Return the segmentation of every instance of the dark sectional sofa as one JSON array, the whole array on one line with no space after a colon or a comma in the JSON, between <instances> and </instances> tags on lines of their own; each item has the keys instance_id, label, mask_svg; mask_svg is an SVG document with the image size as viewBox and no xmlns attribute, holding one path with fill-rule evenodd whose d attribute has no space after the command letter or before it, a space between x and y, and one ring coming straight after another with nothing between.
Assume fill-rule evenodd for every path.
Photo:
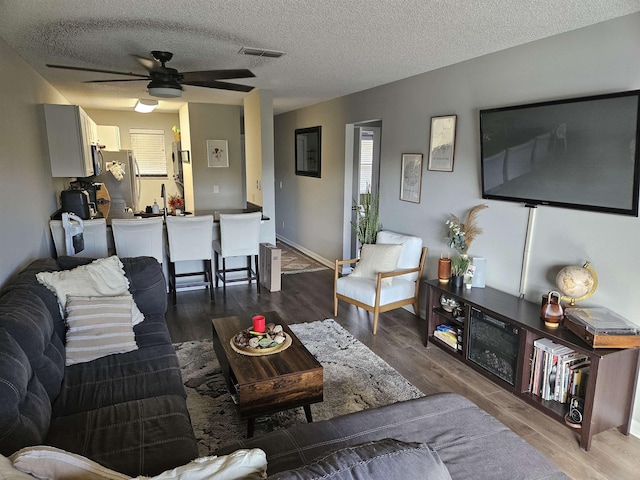
<instances>
[{"instance_id":1,"label":"dark sectional sofa","mask_svg":"<svg viewBox=\"0 0 640 480\"><path fill-rule=\"evenodd\" d=\"M143 257L122 260L134 299L146 319L134 328L138 349L127 353L111 355L88 362L65 367L65 327L55 295L37 282L35 273L72 268L91 260L64 257L36 260L9 282L0 294L0 454L8 456L25 446L48 445L82 455L116 471L130 475L153 475L184 464L197 457L197 447L185 401L185 393L176 356L164 318L168 302L161 266L153 258ZM325 421L304 424L251 439L240 440L219 450L216 455L225 455L242 448L260 448L266 453L270 479L411 479L416 478L472 480L558 480L567 478L559 469L503 424L463 397L453 394L440 394L359 412Z\"/></svg>"},{"instance_id":2,"label":"dark sectional sofa","mask_svg":"<svg viewBox=\"0 0 640 480\"><path fill-rule=\"evenodd\" d=\"M186 405L186 397L176 356L165 321L167 299L161 266L151 257L142 257L122 260L134 300L145 317L144 321L134 327L137 350L105 357L65 367L65 326L54 294L38 283L34 274L72 268L91 260L63 257L57 260L51 258L34 261L5 286L0 296L0 453L7 456L25 446L46 444L85 456L107 467L132 476L153 475L186 463L198 456L197 446Z\"/></svg>"},{"instance_id":3,"label":"dark sectional sofa","mask_svg":"<svg viewBox=\"0 0 640 480\"><path fill-rule=\"evenodd\" d=\"M226 446L215 453L221 456L241 448L260 448L267 454L269 479L279 480L328 479L395 479L410 480L419 478L465 480L565 480L569 478L524 440L496 419L467 399L457 394L443 393L362 411L323 421L299 425Z\"/></svg>"}]
</instances>

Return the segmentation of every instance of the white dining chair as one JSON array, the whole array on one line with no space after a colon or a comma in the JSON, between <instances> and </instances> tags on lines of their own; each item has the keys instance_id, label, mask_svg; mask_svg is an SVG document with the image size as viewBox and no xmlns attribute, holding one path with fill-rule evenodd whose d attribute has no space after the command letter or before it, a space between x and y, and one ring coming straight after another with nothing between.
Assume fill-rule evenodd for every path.
<instances>
[{"instance_id":1,"label":"white dining chair","mask_svg":"<svg viewBox=\"0 0 640 480\"><path fill-rule=\"evenodd\" d=\"M258 293L261 294L260 287L259 264L258 258L259 254L259 238L262 212L254 212L238 214L220 214L220 238L212 242L215 253L216 287L218 286L218 281L222 280L224 289L227 283L246 281L250 284L255 279ZM246 257L246 265L241 267L227 268L226 260L231 257ZM238 277L232 274L246 272L245 276ZM219 268L219 258L222 258L222 268ZM252 268L252 256L254 260ZM231 277L226 276L231 273Z\"/></svg>"},{"instance_id":2,"label":"white dining chair","mask_svg":"<svg viewBox=\"0 0 640 480\"><path fill-rule=\"evenodd\" d=\"M153 218L123 219L112 219L111 224L116 254L120 258L144 256L154 257L161 264L163 264L164 256L164 252L163 217L151 217Z\"/></svg>"},{"instance_id":3,"label":"white dining chair","mask_svg":"<svg viewBox=\"0 0 640 480\"><path fill-rule=\"evenodd\" d=\"M210 291L210 298L214 301L213 276L211 260L212 256L213 220L212 215L190 217L174 216L168 216L166 220L169 256L169 286L174 306L176 302L176 278L200 275L204 275L206 284ZM176 273L176 262L196 261L201 259L205 268L201 271Z\"/></svg>"},{"instance_id":4,"label":"white dining chair","mask_svg":"<svg viewBox=\"0 0 640 480\"><path fill-rule=\"evenodd\" d=\"M103 258L108 257L107 235L106 220L102 218L103 219L83 220L83 229L84 249L72 256L92 258ZM53 239L57 257L68 255L66 248L65 235L61 220L50 220L49 224Z\"/></svg>"}]
</instances>

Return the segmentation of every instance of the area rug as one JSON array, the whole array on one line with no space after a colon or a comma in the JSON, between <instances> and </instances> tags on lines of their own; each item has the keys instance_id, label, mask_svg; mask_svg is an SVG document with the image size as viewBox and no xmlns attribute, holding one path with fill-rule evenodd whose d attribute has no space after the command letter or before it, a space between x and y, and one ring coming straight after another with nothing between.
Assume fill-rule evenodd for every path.
<instances>
[{"instance_id":1,"label":"area rug","mask_svg":"<svg viewBox=\"0 0 640 480\"><path fill-rule=\"evenodd\" d=\"M303 254L289 245L277 239L275 246L281 250L281 270L282 274L293 274L318 271L328 268L315 260Z\"/></svg>"},{"instance_id":2,"label":"area rug","mask_svg":"<svg viewBox=\"0 0 640 480\"><path fill-rule=\"evenodd\" d=\"M423 396L421 392L384 361L332 319L291 325L293 331L307 348L323 365L324 379L324 401L310 406L314 421ZM211 340L179 343L175 345L187 394L187 404L198 443L200 455L209 455L218 448L246 436L246 422L240 420L237 410L227 390L224 378L212 347ZM255 419L255 436L306 422L302 407Z\"/></svg>"}]
</instances>

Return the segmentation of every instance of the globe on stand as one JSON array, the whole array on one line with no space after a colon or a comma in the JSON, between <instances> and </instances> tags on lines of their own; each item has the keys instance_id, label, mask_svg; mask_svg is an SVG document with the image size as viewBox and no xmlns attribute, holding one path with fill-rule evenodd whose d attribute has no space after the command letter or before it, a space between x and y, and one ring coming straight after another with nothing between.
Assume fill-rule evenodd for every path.
<instances>
[{"instance_id":1,"label":"globe on stand","mask_svg":"<svg viewBox=\"0 0 640 480\"><path fill-rule=\"evenodd\" d=\"M556 285L558 289L563 295L561 299L569 302L569 306L574 306L576 302L584 300L590 297L596 290L598 281L596 273L587 261L582 267L578 266L567 266L561 269L556 277Z\"/></svg>"}]
</instances>

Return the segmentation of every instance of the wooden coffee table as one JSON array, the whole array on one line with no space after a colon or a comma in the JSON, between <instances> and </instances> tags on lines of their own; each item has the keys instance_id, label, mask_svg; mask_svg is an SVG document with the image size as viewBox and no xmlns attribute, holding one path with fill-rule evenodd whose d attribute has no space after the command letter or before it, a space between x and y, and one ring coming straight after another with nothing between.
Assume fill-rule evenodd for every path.
<instances>
[{"instance_id":1,"label":"wooden coffee table","mask_svg":"<svg viewBox=\"0 0 640 480\"><path fill-rule=\"evenodd\" d=\"M303 406L308 423L312 421L310 404L323 401L323 367L305 347L276 312L266 312L265 316L268 322L282 325L284 331L291 336L292 344L284 350L273 354L260 356L249 356L237 352L231 347L230 340L241 330L251 327L253 320L249 317L245 318L233 317L219 318L212 320L214 350L219 361L229 389L237 404L241 418L248 420L247 438L252 436L256 417Z\"/></svg>"}]
</instances>

